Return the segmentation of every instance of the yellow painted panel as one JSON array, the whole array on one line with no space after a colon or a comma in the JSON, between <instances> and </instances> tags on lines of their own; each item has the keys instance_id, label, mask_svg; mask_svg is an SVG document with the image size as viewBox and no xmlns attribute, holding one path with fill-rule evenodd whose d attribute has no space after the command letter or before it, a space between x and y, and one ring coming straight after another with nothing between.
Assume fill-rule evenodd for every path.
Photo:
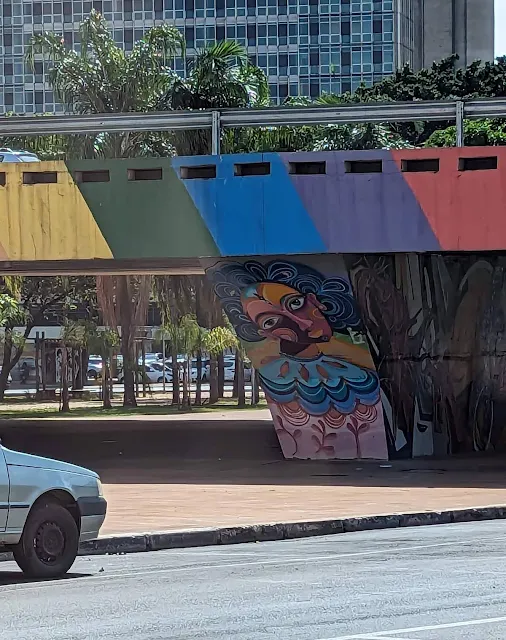
<instances>
[{"instance_id":1,"label":"yellow painted panel","mask_svg":"<svg viewBox=\"0 0 506 640\"><path fill-rule=\"evenodd\" d=\"M4 251L0 251L0 260L58 260L112 258L112 254L87 204L63 161L27 164L21 163L6 163L0 165L0 170L6 172L6 185L0 187L0 244ZM57 183L45 184L23 184L23 173L28 171L33 172L57 172Z\"/></svg>"}]
</instances>

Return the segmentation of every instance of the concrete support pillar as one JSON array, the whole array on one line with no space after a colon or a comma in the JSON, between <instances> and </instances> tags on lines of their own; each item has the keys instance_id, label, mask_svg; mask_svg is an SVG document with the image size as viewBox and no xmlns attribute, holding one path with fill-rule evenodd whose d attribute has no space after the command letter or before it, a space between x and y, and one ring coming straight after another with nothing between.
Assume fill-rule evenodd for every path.
<instances>
[{"instance_id":1,"label":"concrete support pillar","mask_svg":"<svg viewBox=\"0 0 506 640\"><path fill-rule=\"evenodd\" d=\"M388 453L379 382L344 263L339 256L307 256L297 259L242 259L206 265L206 273L213 283L215 291L257 371L270 408L283 453L286 458L317 459L387 459Z\"/></svg>"}]
</instances>

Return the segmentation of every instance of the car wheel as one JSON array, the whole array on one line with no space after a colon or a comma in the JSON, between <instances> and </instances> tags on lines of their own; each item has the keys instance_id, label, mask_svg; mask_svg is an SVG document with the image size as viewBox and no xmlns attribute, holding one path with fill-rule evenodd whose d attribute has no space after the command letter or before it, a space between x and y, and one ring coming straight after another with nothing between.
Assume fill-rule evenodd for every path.
<instances>
[{"instance_id":1,"label":"car wheel","mask_svg":"<svg viewBox=\"0 0 506 640\"><path fill-rule=\"evenodd\" d=\"M14 559L26 576L34 578L54 578L64 575L70 568L74 562L78 552L79 536L78 527L74 519L67 509L61 505L53 502L47 502L35 506L28 516L20 542L13 549Z\"/></svg>"},{"instance_id":2,"label":"car wheel","mask_svg":"<svg viewBox=\"0 0 506 640\"><path fill-rule=\"evenodd\" d=\"M163 383L163 377L160 377L157 379L157 383Z\"/></svg>"},{"instance_id":3,"label":"car wheel","mask_svg":"<svg viewBox=\"0 0 506 640\"><path fill-rule=\"evenodd\" d=\"M87 375L89 379L93 379L96 380L97 378L97 373L93 370L89 370Z\"/></svg>"}]
</instances>

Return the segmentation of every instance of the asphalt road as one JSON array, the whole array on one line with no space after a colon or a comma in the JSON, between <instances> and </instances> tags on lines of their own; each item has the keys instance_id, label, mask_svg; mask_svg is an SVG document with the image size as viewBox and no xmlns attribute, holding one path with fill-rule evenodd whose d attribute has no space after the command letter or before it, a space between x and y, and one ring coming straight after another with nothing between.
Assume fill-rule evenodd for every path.
<instances>
[{"instance_id":1,"label":"asphalt road","mask_svg":"<svg viewBox=\"0 0 506 640\"><path fill-rule=\"evenodd\" d=\"M423 640L503 640L506 636L506 522L490 522L346 534L333 537L232 546L179 550L122 556L81 558L75 564L73 578L43 583L21 581L12 564L0 564L0 612L2 640L226 640L230 639L247 640Z\"/></svg>"},{"instance_id":2,"label":"asphalt road","mask_svg":"<svg viewBox=\"0 0 506 640\"><path fill-rule=\"evenodd\" d=\"M12 396L35 395L36 389L32 384L28 385L22 385L18 382L13 382L6 391L5 394L7 397ZM101 386L89 381L85 388L85 390L91 393L99 393L101 390ZM155 393L159 393L163 391L163 383L150 383L147 390ZM113 393L123 393L124 388L123 384L114 383L113 388ZM233 389L233 382L225 382L225 391L230 395ZM203 395L207 397L209 390L209 383L202 383L202 389ZM172 383L166 383L166 392L172 392ZM245 387L246 392L250 395L251 389L251 385L246 382ZM190 388L194 392L197 386L193 383ZM139 389L142 394L142 384L139 384Z\"/></svg>"}]
</instances>

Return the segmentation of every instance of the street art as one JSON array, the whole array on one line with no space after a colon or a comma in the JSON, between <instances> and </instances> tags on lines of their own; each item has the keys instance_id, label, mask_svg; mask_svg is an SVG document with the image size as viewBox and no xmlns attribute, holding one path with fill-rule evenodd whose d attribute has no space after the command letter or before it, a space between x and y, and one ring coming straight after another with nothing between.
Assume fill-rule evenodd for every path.
<instances>
[{"instance_id":1,"label":"street art","mask_svg":"<svg viewBox=\"0 0 506 640\"><path fill-rule=\"evenodd\" d=\"M483 254L416 255L412 254L355 256L347 259L351 279L367 332L371 349L381 381L390 457L406 457L506 449L506 256Z\"/></svg>"},{"instance_id":2,"label":"street art","mask_svg":"<svg viewBox=\"0 0 506 640\"><path fill-rule=\"evenodd\" d=\"M367 458L386 459L387 449L378 378L364 334L350 284L340 257L318 259L318 270L309 265L280 259L268 261L249 260L218 263L206 272L214 284L215 291L257 371L271 411L284 455L288 458L339 459Z\"/></svg>"}]
</instances>

